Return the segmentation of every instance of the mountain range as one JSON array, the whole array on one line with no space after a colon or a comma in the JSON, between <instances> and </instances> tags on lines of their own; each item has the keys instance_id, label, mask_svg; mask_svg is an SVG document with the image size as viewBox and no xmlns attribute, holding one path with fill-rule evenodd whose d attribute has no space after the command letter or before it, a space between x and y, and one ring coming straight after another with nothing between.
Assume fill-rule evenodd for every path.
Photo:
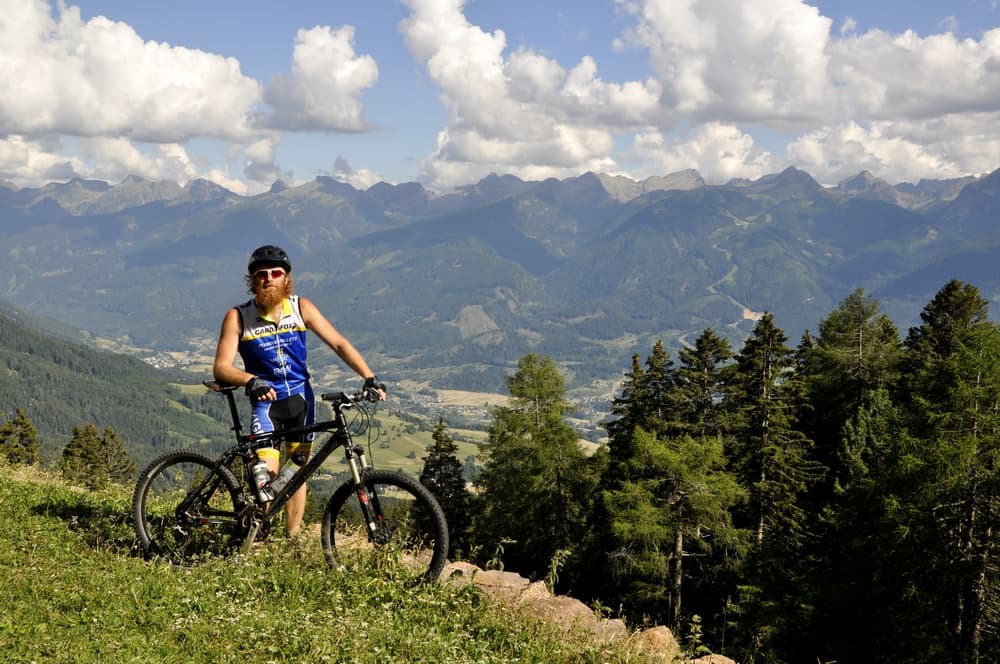
<instances>
[{"instance_id":1,"label":"mountain range","mask_svg":"<svg viewBox=\"0 0 1000 664\"><path fill-rule=\"evenodd\" d=\"M973 284L992 302L1000 296L1000 170L984 176L891 185L865 172L827 188L803 171L792 168L760 178L708 186L694 170L640 181L593 173L563 180L525 181L509 175L492 175L473 185L440 195L414 183L379 183L363 191L325 176L295 187L277 181L267 193L243 197L202 179L183 185L130 177L118 184L79 180L21 189L0 183L0 233L4 268L0 298L74 328L93 343L135 353L152 363L185 365L205 375L224 310L247 297L243 281L248 254L259 244L279 244L290 253L298 291L310 297L365 355L383 378L431 387L497 392L517 360L530 350L554 357L575 393L608 395L617 385L634 352L645 356L658 338L674 349L711 327L738 347L763 312L770 311L793 345L858 286L874 296L904 334L936 291L954 277ZM326 385L346 378L331 354L316 347L313 363Z\"/></svg>"}]
</instances>

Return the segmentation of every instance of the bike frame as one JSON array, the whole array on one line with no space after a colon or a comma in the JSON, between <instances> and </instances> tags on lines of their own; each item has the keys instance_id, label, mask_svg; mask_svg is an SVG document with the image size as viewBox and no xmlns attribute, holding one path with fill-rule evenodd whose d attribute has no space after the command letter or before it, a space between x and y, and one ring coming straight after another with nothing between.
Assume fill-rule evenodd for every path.
<instances>
[{"instance_id":1,"label":"bike frame","mask_svg":"<svg viewBox=\"0 0 1000 664\"><path fill-rule=\"evenodd\" d=\"M355 401L343 392L321 394L320 399L333 403L334 419L274 432L258 434L243 434L234 394L238 386L224 385L214 381L205 381L204 385L211 390L226 396L233 423L233 428L236 445L225 452L218 464L228 466L238 456L244 460L244 482L254 487L250 467L258 460L257 449L275 446L283 441L291 439L303 439L307 434L327 432L331 434L311 455L308 461L290 478L288 482L261 511L260 516L269 521L277 514L289 499L327 459L337 448L344 447L346 459L349 465L354 485L360 487L365 470L371 467L362 446L353 444L344 410L354 407ZM367 501L363 497L360 502L366 522L372 522ZM252 542L261 524L256 522L247 537L248 544ZM250 500L260 508L261 502L255 491L250 491ZM372 501L377 501L377 496L368 496Z\"/></svg>"}]
</instances>

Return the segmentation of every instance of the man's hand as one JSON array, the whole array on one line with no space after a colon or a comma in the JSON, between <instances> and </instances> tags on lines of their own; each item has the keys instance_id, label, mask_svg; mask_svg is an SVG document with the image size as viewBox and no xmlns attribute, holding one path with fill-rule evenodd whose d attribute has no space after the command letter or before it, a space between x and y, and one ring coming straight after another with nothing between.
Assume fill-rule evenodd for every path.
<instances>
[{"instance_id":1,"label":"man's hand","mask_svg":"<svg viewBox=\"0 0 1000 664\"><path fill-rule=\"evenodd\" d=\"M385 385L381 382L379 380L377 376L372 376L367 378L366 377L362 390L366 399L373 401L381 401L386 399L387 395L387 391Z\"/></svg>"},{"instance_id":2,"label":"man's hand","mask_svg":"<svg viewBox=\"0 0 1000 664\"><path fill-rule=\"evenodd\" d=\"M246 383L245 389L248 396L253 400L260 400L262 399L273 400L276 395L273 391L272 385L267 381L258 377L255 377Z\"/></svg>"}]
</instances>

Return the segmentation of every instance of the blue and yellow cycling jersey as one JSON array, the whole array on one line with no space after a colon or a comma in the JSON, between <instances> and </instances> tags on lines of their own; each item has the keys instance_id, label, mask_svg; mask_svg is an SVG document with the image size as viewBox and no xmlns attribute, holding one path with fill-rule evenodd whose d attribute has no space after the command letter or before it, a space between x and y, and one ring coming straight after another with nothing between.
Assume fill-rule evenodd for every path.
<instances>
[{"instance_id":1,"label":"blue and yellow cycling jersey","mask_svg":"<svg viewBox=\"0 0 1000 664\"><path fill-rule=\"evenodd\" d=\"M265 317L252 299L236 307L241 317L242 329L238 349L246 371L271 383L277 394L278 399L284 399L295 394L305 394L309 377L307 369L306 326L300 311L298 296L293 295L284 299L280 319L274 322Z\"/></svg>"}]
</instances>

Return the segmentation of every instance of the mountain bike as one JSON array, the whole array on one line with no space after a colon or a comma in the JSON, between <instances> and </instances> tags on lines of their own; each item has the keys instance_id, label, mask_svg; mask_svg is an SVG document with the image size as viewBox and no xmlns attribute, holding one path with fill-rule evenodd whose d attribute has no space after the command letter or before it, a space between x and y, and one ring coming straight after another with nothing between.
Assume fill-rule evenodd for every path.
<instances>
[{"instance_id":1,"label":"mountain bike","mask_svg":"<svg viewBox=\"0 0 1000 664\"><path fill-rule=\"evenodd\" d=\"M227 398L236 443L214 459L195 449L170 451L153 460L140 475L133 496L133 520L140 545L148 557L184 565L210 556L251 553L254 543L267 538L286 501L316 473L334 450L342 447L351 476L333 492L325 507L321 525L322 546L329 565L343 571L402 575L416 583L437 580L445 564L449 543L448 529L443 511L432 493L415 479L401 472L374 468L363 445L355 443L354 437L370 429L377 394L371 391L325 393L319 397L332 406L334 419L272 433L243 434L234 394L239 387L207 380L203 385ZM254 466L260 462L257 449L278 446L284 440L305 440L306 434L331 434L278 490L271 493L266 480L254 475Z\"/></svg>"}]
</instances>

